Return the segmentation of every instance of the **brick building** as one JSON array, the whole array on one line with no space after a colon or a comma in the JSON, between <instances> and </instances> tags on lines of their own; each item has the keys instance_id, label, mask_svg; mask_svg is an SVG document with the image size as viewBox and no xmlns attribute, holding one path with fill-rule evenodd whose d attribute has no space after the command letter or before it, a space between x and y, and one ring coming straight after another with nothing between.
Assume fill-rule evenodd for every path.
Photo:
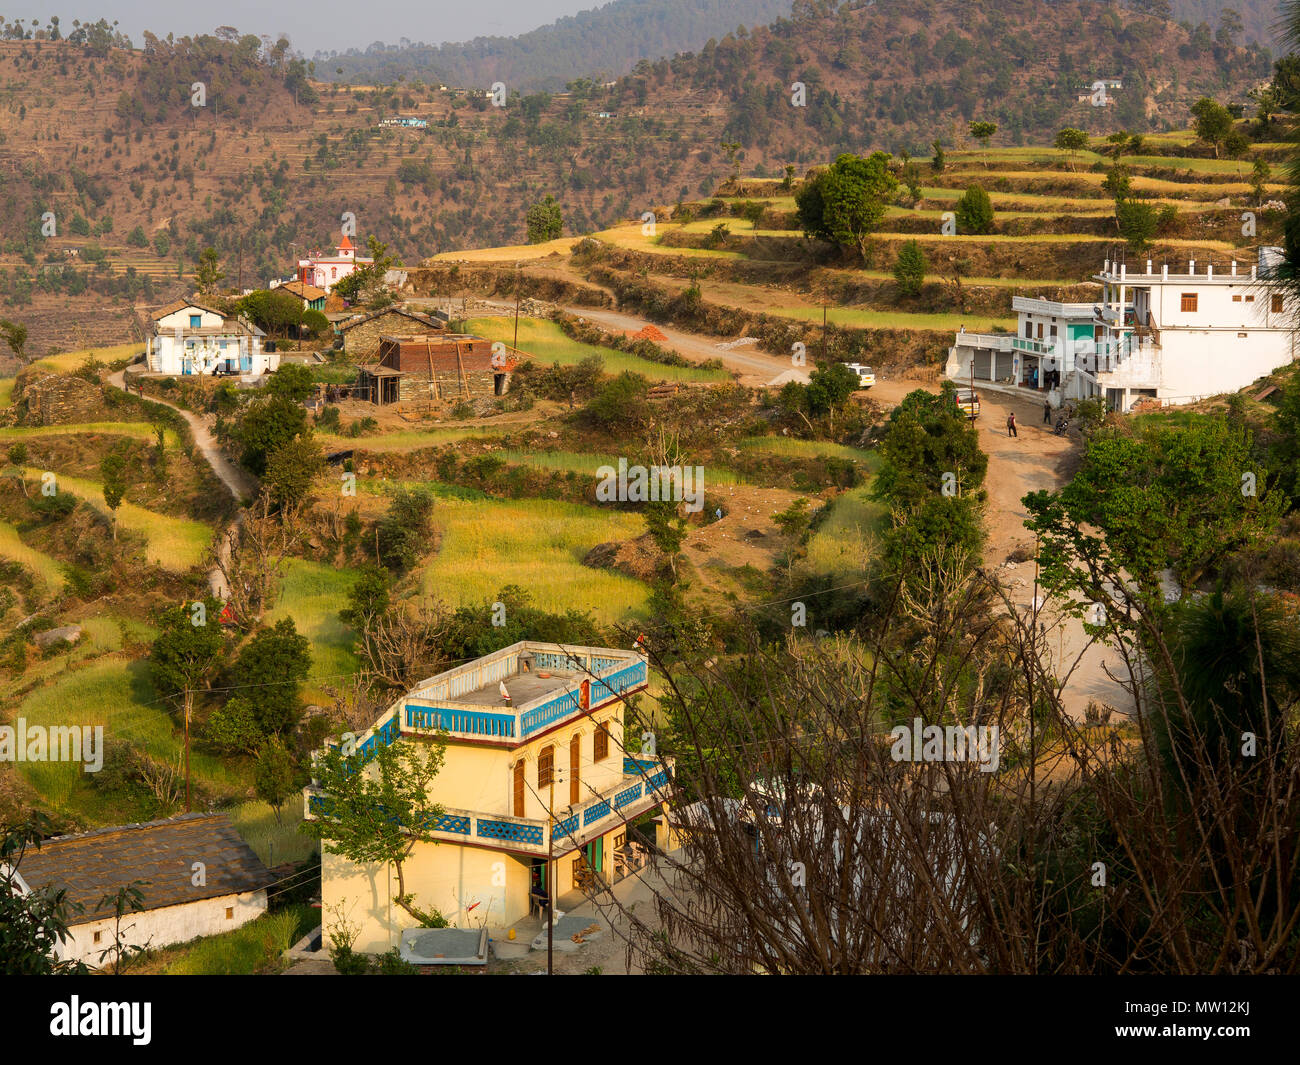
<instances>
[{"instance_id":1,"label":"brick building","mask_svg":"<svg viewBox=\"0 0 1300 1065\"><path fill-rule=\"evenodd\" d=\"M524 355L501 344L494 355L492 341L474 335L439 332L416 335L382 336L379 341L377 362L360 367L359 392L373 402L382 405L398 402L465 399L504 394L508 391L510 377Z\"/></svg>"}]
</instances>

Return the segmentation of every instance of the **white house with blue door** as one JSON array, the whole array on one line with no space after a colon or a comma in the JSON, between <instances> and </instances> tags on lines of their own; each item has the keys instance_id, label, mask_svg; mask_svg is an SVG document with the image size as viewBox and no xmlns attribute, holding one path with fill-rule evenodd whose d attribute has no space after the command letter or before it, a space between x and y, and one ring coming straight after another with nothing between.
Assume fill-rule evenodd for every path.
<instances>
[{"instance_id":1,"label":"white house with blue door","mask_svg":"<svg viewBox=\"0 0 1300 1065\"><path fill-rule=\"evenodd\" d=\"M428 801L442 810L433 826L433 842L417 842L403 866L405 887L420 908L436 907L454 928L510 928L553 894L558 910L572 906L572 893L600 887L631 873L638 846L632 822L659 818L648 830L658 847L667 842L666 812L673 760L657 754L651 734L624 735L625 700L648 686L648 661L639 651L522 641L424 681L396 701L371 729L351 741L362 756L379 745L444 742L446 760L429 788ZM325 913L341 908L358 927L357 950L381 953L399 944L402 932L418 925L395 900L398 888L394 869L381 864L359 865L324 846L322 850L321 893ZM328 817L328 801L313 785L304 790L306 817Z\"/></svg>"},{"instance_id":2,"label":"white house with blue door","mask_svg":"<svg viewBox=\"0 0 1300 1065\"><path fill-rule=\"evenodd\" d=\"M1137 402L1175 406L1242 389L1298 358L1296 297L1271 273L1281 249L1259 248L1257 262L1187 260L1177 263L1107 259L1093 279L1100 285L1097 300L1087 303L1066 303L1020 296L1012 298L1018 317L1016 333L986 334L959 332L949 353L946 374L956 382L1038 392L1056 405L1063 401L1102 396L1111 410L1128 411Z\"/></svg>"},{"instance_id":3,"label":"white house with blue door","mask_svg":"<svg viewBox=\"0 0 1300 1065\"><path fill-rule=\"evenodd\" d=\"M202 375L227 374L245 377L256 377L279 367L279 353L263 351L264 331L244 319L225 316L214 308L192 301L177 301L155 312L147 342L147 364L150 372L171 375Z\"/></svg>"}]
</instances>

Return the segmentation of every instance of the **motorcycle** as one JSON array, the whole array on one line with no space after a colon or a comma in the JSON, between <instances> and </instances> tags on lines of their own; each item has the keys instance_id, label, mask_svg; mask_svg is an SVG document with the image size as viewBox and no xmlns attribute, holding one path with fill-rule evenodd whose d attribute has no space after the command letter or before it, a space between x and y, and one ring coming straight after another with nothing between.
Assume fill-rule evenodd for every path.
<instances>
[{"instance_id":1,"label":"motorcycle","mask_svg":"<svg viewBox=\"0 0 1300 1065\"><path fill-rule=\"evenodd\" d=\"M1069 426L1069 420L1063 416L1056 423L1054 429L1054 435L1060 436L1065 434Z\"/></svg>"}]
</instances>

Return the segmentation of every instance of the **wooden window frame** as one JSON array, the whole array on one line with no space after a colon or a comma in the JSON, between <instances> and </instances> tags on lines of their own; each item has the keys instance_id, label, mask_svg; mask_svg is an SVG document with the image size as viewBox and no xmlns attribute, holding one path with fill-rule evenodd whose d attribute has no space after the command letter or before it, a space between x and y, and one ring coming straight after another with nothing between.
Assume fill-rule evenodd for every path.
<instances>
[{"instance_id":1,"label":"wooden window frame","mask_svg":"<svg viewBox=\"0 0 1300 1065\"><path fill-rule=\"evenodd\" d=\"M1271 295L1271 313L1284 313L1284 295L1275 293Z\"/></svg>"},{"instance_id":2,"label":"wooden window frame","mask_svg":"<svg viewBox=\"0 0 1300 1065\"><path fill-rule=\"evenodd\" d=\"M570 763L570 779L569 783L570 793L569 799L570 805L576 805L580 802L581 782L580 772L581 760L581 732L574 734L570 739L569 747Z\"/></svg>"},{"instance_id":3,"label":"wooden window frame","mask_svg":"<svg viewBox=\"0 0 1300 1065\"><path fill-rule=\"evenodd\" d=\"M1198 293L1193 292L1189 293L1184 292L1180 294L1180 311L1184 313L1193 313L1198 311Z\"/></svg>"},{"instance_id":4,"label":"wooden window frame","mask_svg":"<svg viewBox=\"0 0 1300 1065\"><path fill-rule=\"evenodd\" d=\"M609 757L610 737L608 722L597 724L593 739L593 762L601 762Z\"/></svg>"},{"instance_id":5,"label":"wooden window frame","mask_svg":"<svg viewBox=\"0 0 1300 1065\"><path fill-rule=\"evenodd\" d=\"M537 766L537 774L538 788L548 787L552 784L554 776L554 746L548 746L539 750Z\"/></svg>"}]
</instances>

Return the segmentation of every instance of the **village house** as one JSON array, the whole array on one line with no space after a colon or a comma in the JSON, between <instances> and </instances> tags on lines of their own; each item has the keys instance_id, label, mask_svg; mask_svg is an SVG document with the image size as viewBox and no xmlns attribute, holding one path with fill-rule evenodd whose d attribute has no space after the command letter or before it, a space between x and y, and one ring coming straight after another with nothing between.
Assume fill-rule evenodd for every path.
<instances>
[{"instance_id":1,"label":"village house","mask_svg":"<svg viewBox=\"0 0 1300 1065\"><path fill-rule=\"evenodd\" d=\"M1239 390L1297 358L1295 300L1269 272L1280 250L1261 247L1257 263L1187 261L1179 264L1106 260L1095 278L1102 288L1096 303L1067 303L1024 297L1012 298L1018 321L1016 334L958 333L945 370L954 381L1038 391L1054 404L1102 395L1112 410L1128 411L1137 400L1178 405Z\"/></svg>"},{"instance_id":2,"label":"village house","mask_svg":"<svg viewBox=\"0 0 1300 1065\"><path fill-rule=\"evenodd\" d=\"M121 929L126 945L156 948L233 930L267 912L267 888L274 878L224 814L191 813L166 820L108 828L51 838L25 853L18 870L19 891L65 890L73 913L68 920L71 937L55 951L60 960L79 960L94 968L112 962L112 957L100 955L114 945L116 919L111 904L101 905L103 898L134 884L142 893L143 910L124 914Z\"/></svg>"},{"instance_id":3,"label":"village house","mask_svg":"<svg viewBox=\"0 0 1300 1065\"><path fill-rule=\"evenodd\" d=\"M355 358L377 358L380 339L384 336L405 333L421 333L441 331L445 328L447 316L439 311L430 316L395 306L377 311L357 314L335 325L336 336L342 338L342 350Z\"/></svg>"},{"instance_id":4,"label":"village house","mask_svg":"<svg viewBox=\"0 0 1300 1065\"><path fill-rule=\"evenodd\" d=\"M147 339L146 355L149 372L172 375L233 374L249 377L276 370L279 360L278 354L263 349L264 331L241 318L229 317L209 306L193 301L179 300L162 308L154 314Z\"/></svg>"},{"instance_id":5,"label":"village house","mask_svg":"<svg viewBox=\"0 0 1300 1065\"><path fill-rule=\"evenodd\" d=\"M424 681L396 702L357 743L362 754L378 744L413 743L436 738L446 743L445 762L430 787L429 799L444 811L434 828L435 843L417 843L403 866L406 889L421 907L436 907L454 928L509 927L539 907L538 899L552 894L556 901L601 879L612 881L631 872L640 823L655 846L668 842L664 812L672 762L645 752L642 737L624 743L624 698L647 687L647 661L639 652L523 641ZM356 864L331 851L327 842L322 848L322 909L327 913L340 906L361 929L355 948L369 952L386 952L416 922L393 900L397 880L388 866ZM316 789L305 788L306 817L324 816Z\"/></svg>"},{"instance_id":6,"label":"village house","mask_svg":"<svg viewBox=\"0 0 1300 1065\"><path fill-rule=\"evenodd\" d=\"M297 261L297 280L323 290L328 294L337 282L348 276L359 266L372 264L374 259L356 256L355 247L348 236L344 234L333 256L324 255L314 250L306 257Z\"/></svg>"},{"instance_id":7,"label":"village house","mask_svg":"<svg viewBox=\"0 0 1300 1065\"><path fill-rule=\"evenodd\" d=\"M327 294L324 290L301 280L296 279L276 286L278 290L294 296L303 304L304 310L309 309L324 312L326 308Z\"/></svg>"},{"instance_id":8,"label":"village house","mask_svg":"<svg viewBox=\"0 0 1300 1065\"><path fill-rule=\"evenodd\" d=\"M380 405L418 400L466 399L507 394L512 374L525 356L501 343L466 334L440 332L416 335L386 336L380 338L377 362L359 367L357 395Z\"/></svg>"}]
</instances>

